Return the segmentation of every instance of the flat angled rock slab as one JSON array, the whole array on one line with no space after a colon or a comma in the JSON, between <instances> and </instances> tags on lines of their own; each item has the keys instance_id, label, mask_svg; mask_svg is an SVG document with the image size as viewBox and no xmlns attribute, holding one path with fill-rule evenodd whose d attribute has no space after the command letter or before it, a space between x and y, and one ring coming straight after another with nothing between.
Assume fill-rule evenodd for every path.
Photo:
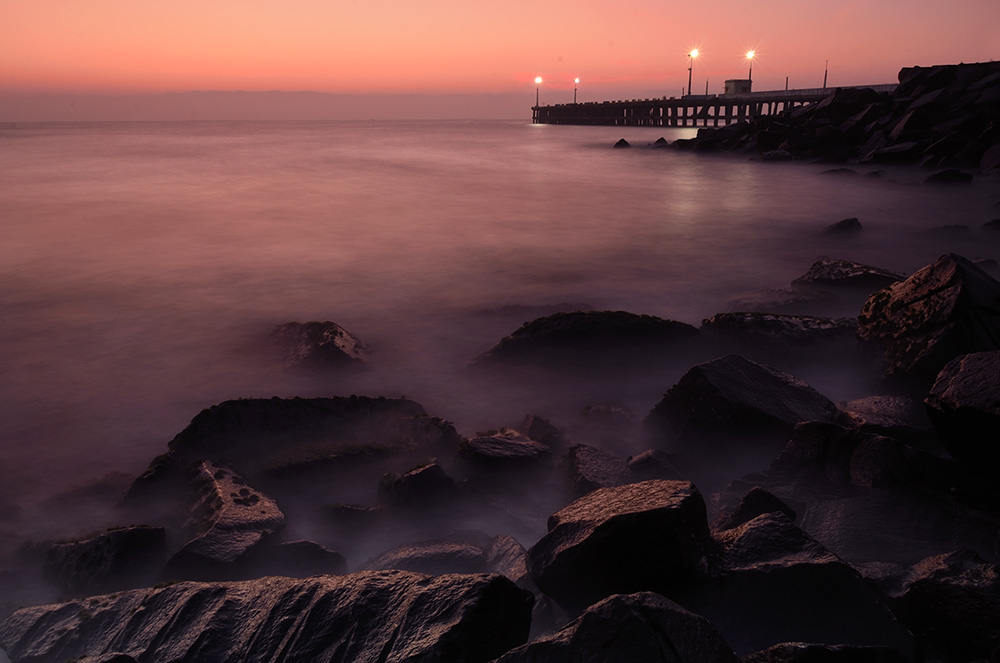
<instances>
[{"instance_id":1,"label":"flat angled rock slab","mask_svg":"<svg viewBox=\"0 0 1000 663\"><path fill-rule=\"evenodd\" d=\"M226 663L285 660L294 661L380 663L411 661L487 662L527 640L533 597L502 576L485 574L429 576L398 571L387 571L296 579L272 577L240 582L206 583L183 582L159 588L130 591L69 603L23 608L0 624L0 642L14 663L89 659L121 654L143 661L207 661Z\"/></svg>"},{"instance_id":2,"label":"flat angled rock slab","mask_svg":"<svg viewBox=\"0 0 1000 663\"><path fill-rule=\"evenodd\" d=\"M906 280L874 293L865 304L859 316L858 338L881 354L884 364L884 374L888 377L914 377L931 380L950 360L967 353L1000 350L1000 283L966 259L954 254L948 254L916 272Z\"/></svg>"},{"instance_id":3,"label":"flat angled rock slab","mask_svg":"<svg viewBox=\"0 0 1000 663\"><path fill-rule=\"evenodd\" d=\"M614 595L591 606L579 617L556 633L538 638L509 652L494 663L581 663L601 661L627 661L640 663L738 663L739 659L714 627L705 619L688 611L663 596L650 592L641 592L627 595Z\"/></svg>"},{"instance_id":4,"label":"flat angled rock slab","mask_svg":"<svg viewBox=\"0 0 1000 663\"><path fill-rule=\"evenodd\" d=\"M611 594L641 591L657 591L665 594L696 581L702 569L706 548L710 543L703 498L692 483L681 481L652 480L622 486L597 489L549 517L548 533L528 551L528 569L540 589L568 610L579 610Z\"/></svg>"}]
</instances>

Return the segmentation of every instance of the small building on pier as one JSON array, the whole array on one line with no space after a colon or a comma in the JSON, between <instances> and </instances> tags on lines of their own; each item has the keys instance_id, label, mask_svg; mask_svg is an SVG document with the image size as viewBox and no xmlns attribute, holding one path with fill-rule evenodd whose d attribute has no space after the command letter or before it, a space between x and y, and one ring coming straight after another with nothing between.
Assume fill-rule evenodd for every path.
<instances>
[{"instance_id":1,"label":"small building on pier","mask_svg":"<svg viewBox=\"0 0 1000 663\"><path fill-rule=\"evenodd\" d=\"M752 81L749 79L731 79L724 82L724 95L737 94L747 94L751 93Z\"/></svg>"}]
</instances>

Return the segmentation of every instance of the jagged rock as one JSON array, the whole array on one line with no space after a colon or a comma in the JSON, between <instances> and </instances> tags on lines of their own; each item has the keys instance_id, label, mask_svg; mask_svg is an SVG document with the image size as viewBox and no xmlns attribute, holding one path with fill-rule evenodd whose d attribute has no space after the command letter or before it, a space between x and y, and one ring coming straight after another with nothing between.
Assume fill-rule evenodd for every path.
<instances>
[{"instance_id":1,"label":"jagged rock","mask_svg":"<svg viewBox=\"0 0 1000 663\"><path fill-rule=\"evenodd\" d=\"M1000 568L997 564L988 562L971 550L959 550L923 559L913 566L898 586L888 589L891 604L903 622L907 624L924 647L929 660L955 662L977 660L996 660L1000 652Z\"/></svg>"},{"instance_id":2,"label":"jagged rock","mask_svg":"<svg viewBox=\"0 0 1000 663\"><path fill-rule=\"evenodd\" d=\"M500 575L450 575L434 577L398 571L387 571L296 579L272 577L240 582L201 583L185 582L158 588L128 591L84 601L24 608L0 624L0 643L14 662L78 660L120 654L144 661L352 661L360 663L409 660L486 662L523 643L528 635L532 596Z\"/></svg>"},{"instance_id":3,"label":"jagged rock","mask_svg":"<svg viewBox=\"0 0 1000 663\"><path fill-rule=\"evenodd\" d=\"M613 145L613 148L628 148L632 146L628 141L622 138Z\"/></svg>"},{"instance_id":4,"label":"jagged rock","mask_svg":"<svg viewBox=\"0 0 1000 663\"><path fill-rule=\"evenodd\" d=\"M651 592L640 592L632 594L611 596L589 607L583 614L556 633L542 637L512 650L494 663L576 663L588 661L629 661L648 663L739 663L735 654L715 628L706 620L664 597Z\"/></svg>"},{"instance_id":5,"label":"jagged rock","mask_svg":"<svg viewBox=\"0 0 1000 663\"><path fill-rule=\"evenodd\" d=\"M592 446L580 444L572 446L569 450L566 459L566 463L570 484L570 494L575 499L581 497L599 488L618 486L626 482L626 476L628 469L628 464L626 460L613 456Z\"/></svg>"},{"instance_id":6,"label":"jagged rock","mask_svg":"<svg viewBox=\"0 0 1000 663\"><path fill-rule=\"evenodd\" d=\"M909 396L903 395L879 395L866 397L838 404L839 409L849 417L854 426L858 427L863 431L893 438L915 447L933 450L940 448L940 442L922 403Z\"/></svg>"},{"instance_id":7,"label":"jagged rock","mask_svg":"<svg viewBox=\"0 0 1000 663\"><path fill-rule=\"evenodd\" d=\"M929 176L924 180L924 184L965 184L973 182L973 174L953 169L940 171Z\"/></svg>"},{"instance_id":8,"label":"jagged rock","mask_svg":"<svg viewBox=\"0 0 1000 663\"><path fill-rule=\"evenodd\" d=\"M242 566L274 533L285 526L285 516L270 497L251 488L244 479L226 468L207 462L200 464L197 482L201 497L184 529L192 534L192 538L168 561L164 573L170 579L227 579L240 577L243 572Z\"/></svg>"},{"instance_id":9,"label":"jagged rock","mask_svg":"<svg viewBox=\"0 0 1000 663\"><path fill-rule=\"evenodd\" d=\"M684 472L677 465L673 455L658 449L649 449L627 459L628 482L636 482L654 479L683 480Z\"/></svg>"},{"instance_id":10,"label":"jagged rock","mask_svg":"<svg viewBox=\"0 0 1000 663\"><path fill-rule=\"evenodd\" d=\"M471 363L473 367L504 365L523 365L557 367L580 371L596 368L606 368L654 358L660 358L687 346L698 334L697 329L684 323L620 311L581 311L569 313L559 313L528 322Z\"/></svg>"},{"instance_id":11,"label":"jagged rock","mask_svg":"<svg viewBox=\"0 0 1000 663\"><path fill-rule=\"evenodd\" d=\"M682 454L686 465L689 458L721 467L728 460L722 452L728 450L732 460L744 460L743 456L766 463L781 449L795 425L800 421L833 420L839 418L834 404L801 380L736 355L730 355L692 367L667 393L646 418L645 427L659 444Z\"/></svg>"},{"instance_id":12,"label":"jagged rock","mask_svg":"<svg viewBox=\"0 0 1000 663\"><path fill-rule=\"evenodd\" d=\"M1000 283L962 257L948 253L903 281L877 292L868 299L859 316L858 338L880 351L885 364L884 373L887 377L904 376L931 378L948 362L962 354L1000 349Z\"/></svg>"},{"instance_id":13,"label":"jagged rock","mask_svg":"<svg viewBox=\"0 0 1000 663\"><path fill-rule=\"evenodd\" d=\"M405 544L392 549L367 562L365 568L371 570L385 570L394 569L434 575L453 573L480 573L486 571L486 555L483 548L469 542L439 540Z\"/></svg>"},{"instance_id":14,"label":"jagged rock","mask_svg":"<svg viewBox=\"0 0 1000 663\"><path fill-rule=\"evenodd\" d=\"M738 527L720 532L715 536L723 547L709 583L694 588L678 602L708 619L741 656L784 642L808 642L888 646L899 650L911 658L913 650L912 636L894 617L858 572L835 556L797 527L783 513L770 513L757 517Z\"/></svg>"},{"instance_id":15,"label":"jagged rock","mask_svg":"<svg viewBox=\"0 0 1000 663\"><path fill-rule=\"evenodd\" d=\"M944 445L955 459L967 464L970 468L979 468L991 473L1000 461L1000 351L967 354L950 361L939 374L925 402L928 414Z\"/></svg>"},{"instance_id":16,"label":"jagged rock","mask_svg":"<svg viewBox=\"0 0 1000 663\"><path fill-rule=\"evenodd\" d=\"M744 496L735 510L730 513L723 513L712 522L711 531L718 532L740 526L761 515L772 513L782 513L790 520L794 522L797 516L794 510L774 495L761 487L755 486Z\"/></svg>"},{"instance_id":17,"label":"jagged rock","mask_svg":"<svg viewBox=\"0 0 1000 663\"><path fill-rule=\"evenodd\" d=\"M706 338L731 345L742 350L751 350L766 353L798 351L814 353L818 347L848 353L855 349L857 322L854 318L825 318L812 316L749 312L719 313L702 321L701 331Z\"/></svg>"},{"instance_id":18,"label":"jagged rock","mask_svg":"<svg viewBox=\"0 0 1000 663\"><path fill-rule=\"evenodd\" d=\"M862 264L848 260L821 258L814 263L804 275L792 281L793 285L810 285L828 287L836 287L874 289L882 288L902 280L906 276L880 268Z\"/></svg>"},{"instance_id":19,"label":"jagged rock","mask_svg":"<svg viewBox=\"0 0 1000 663\"><path fill-rule=\"evenodd\" d=\"M742 663L907 663L907 659L897 650L889 647L871 646L832 645L796 642L778 644L761 651L742 657Z\"/></svg>"},{"instance_id":20,"label":"jagged rock","mask_svg":"<svg viewBox=\"0 0 1000 663\"><path fill-rule=\"evenodd\" d=\"M68 596L80 596L97 594L143 586L156 577L166 559L166 537L164 528L141 526L133 526L113 529L85 540L55 544L46 553L43 570L45 577Z\"/></svg>"},{"instance_id":21,"label":"jagged rock","mask_svg":"<svg viewBox=\"0 0 1000 663\"><path fill-rule=\"evenodd\" d=\"M848 218L827 226L823 232L824 235L843 237L850 236L857 236L864 230L858 218ZM854 171L848 171L855 174Z\"/></svg>"},{"instance_id":22,"label":"jagged rock","mask_svg":"<svg viewBox=\"0 0 1000 663\"><path fill-rule=\"evenodd\" d=\"M640 591L657 591L666 595L697 580L704 563L705 550L710 543L703 497L690 482L654 480L597 490L575 501L549 517L549 532L528 551L528 567L539 588L567 610L578 610L612 594Z\"/></svg>"},{"instance_id":23,"label":"jagged rock","mask_svg":"<svg viewBox=\"0 0 1000 663\"><path fill-rule=\"evenodd\" d=\"M504 430L493 434L482 435L462 440L458 447L458 457L471 465L482 468L501 469L516 469L534 466L551 460L551 449L547 446L531 439L513 430Z\"/></svg>"},{"instance_id":24,"label":"jagged rock","mask_svg":"<svg viewBox=\"0 0 1000 663\"><path fill-rule=\"evenodd\" d=\"M283 363L288 367L321 368L368 368L371 357L371 351L364 343L335 323L327 321L303 323L292 322L277 326L269 335L269 341L281 351Z\"/></svg>"},{"instance_id":25,"label":"jagged rock","mask_svg":"<svg viewBox=\"0 0 1000 663\"><path fill-rule=\"evenodd\" d=\"M436 462L419 466L401 475L392 473L384 475L379 484L379 499L381 503L405 509L439 505L446 503L458 497L459 490L455 481Z\"/></svg>"}]
</instances>

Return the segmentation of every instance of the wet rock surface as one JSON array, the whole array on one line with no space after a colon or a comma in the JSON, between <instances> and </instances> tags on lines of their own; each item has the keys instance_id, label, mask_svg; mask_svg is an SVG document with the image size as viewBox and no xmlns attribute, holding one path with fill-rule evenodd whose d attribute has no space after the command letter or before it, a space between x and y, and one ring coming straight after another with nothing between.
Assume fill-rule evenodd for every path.
<instances>
[{"instance_id":1,"label":"wet rock surface","mask_svg":"<svg viewBox=\"0 0 1000 663\"><path fill-rule=\"evenodd\" d=\"M954 254L947 254L903 281L872 294L859 315L858 338L879 352L884 362L884 374L889 377L908 376L931 379L951 360L962 354L1000 349L1000 283L966 259Z\"/></svg>"},{"instance_id":2,"label":"wet rock surface","mask_svg":"<svg viewBox=\"0 0 1000 663\"><path fill-rule=\"evenodd\" d=\"M333 321L303 323L291 322L278 326L270 334L268 340L281 354L284 365L290 368L335 369L351 369L356 370L368 368L371 360L371 350L361 341Z\"/></svg>"},{"instance_id":3,"label":"wet rock surface","mask_svg":"<svg viewBox=\"0 0 1000 663\"><path fill-rule=\"evenodd\" d=\"M13 661L60 661L123 655L139 660L263 661L267 660L354 661L416 660L489 661L526 640L533 597L505 578L494 575L451 575L434 577L391 570L305 579L272 578L232 583L180 583L157 589L134 590L82 601L23 609L0 624L0 642Z\"/></svg>"}]
</instances>

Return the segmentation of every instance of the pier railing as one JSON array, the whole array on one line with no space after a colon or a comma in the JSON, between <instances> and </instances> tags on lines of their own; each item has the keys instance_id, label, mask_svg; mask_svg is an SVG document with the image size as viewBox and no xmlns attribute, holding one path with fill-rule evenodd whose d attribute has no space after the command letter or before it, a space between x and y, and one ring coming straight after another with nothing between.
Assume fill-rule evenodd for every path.
<instances>
[{"instance_id":1,"label":"pier railing","mask_svg":"<svg viewBox=\"0 0 1000 663\"><path fill-rule=\"evenodd\" d=\"M532 111L532 122L538 124L563 124L582 125L683 127L716 126L747 120L762 115L774 114L794 107L819 102L842 87L787 90L716 95L687 95L680 97L670 97L533 106ZM897 85L848 86L854 89L871 89L880 93L890 93Z\"/></svg>"}]
</instances>

